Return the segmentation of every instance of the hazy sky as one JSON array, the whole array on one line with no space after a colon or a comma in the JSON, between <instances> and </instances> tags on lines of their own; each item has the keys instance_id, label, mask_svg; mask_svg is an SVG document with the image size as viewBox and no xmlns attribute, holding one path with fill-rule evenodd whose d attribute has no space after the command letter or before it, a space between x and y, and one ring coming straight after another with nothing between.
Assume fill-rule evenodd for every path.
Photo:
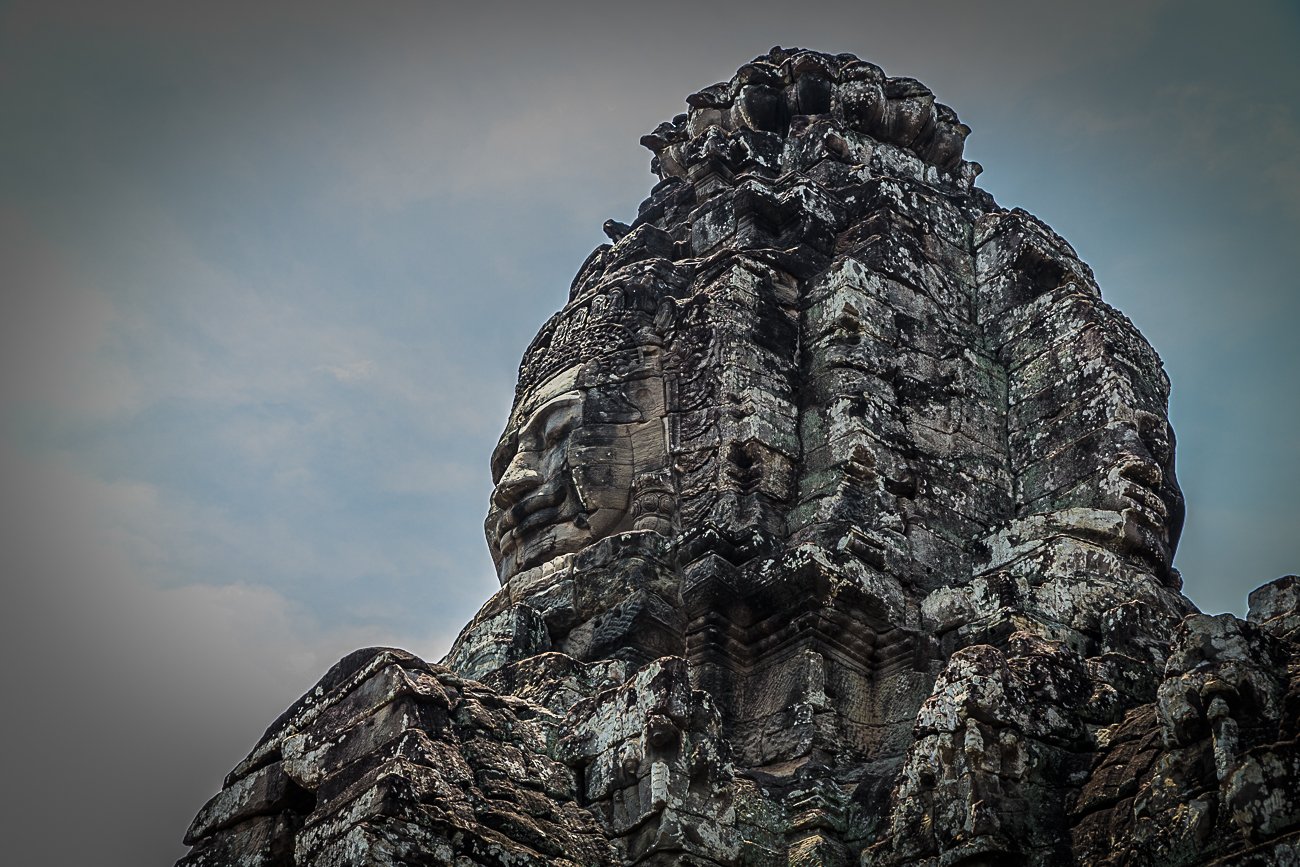
<instances>
[{"instance_id":1,"label":"hazy sky","mask_svg":"<svg viewBox=\"0 0 1300 867\"><path fill-rule=\"evenodd\" d=\"M684 97L776 44L852 52L926 83L974 129L966 154L986 167L981 183L1005 206L1024 206L1059 230L1094 268L1106 298L1130 316L1163 356L1170 375L1188 522L1178 560L1189 596L1206 610L1243 612L1247 590L1300 566L1300 355L1296 252L1300 237L1300 4L1203 2L953 3L529 4L341 3L23 2L0 2L0 478L5 500L0 542L9 597L4 606L7 845L40 851L14 863L144 865L178 858L184 826L273 718L345 652L366 644L395 644L435 659L496 585L480 530L489 488L487 458L505 419L520 352L555 308L609 216L629 222L653 181L638 136L684 108Z\"/></svg>"}]
</instances>

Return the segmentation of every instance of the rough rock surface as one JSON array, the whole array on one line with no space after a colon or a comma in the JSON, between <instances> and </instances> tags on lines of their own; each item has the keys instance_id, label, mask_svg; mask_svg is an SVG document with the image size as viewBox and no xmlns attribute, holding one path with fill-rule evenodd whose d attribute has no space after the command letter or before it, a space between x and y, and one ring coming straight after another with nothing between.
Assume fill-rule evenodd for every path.
<instances>
[{"instance_id":1,"label":"rough rock surface","mask_svg":"<svg viewBox=\"0 0 1300 867\"><path fill-rule=\"evenodd\" d=\"M1127 319L1103 302L1090 270L1063 239L1026 212L1002 208L973 184L980 167L961 158L967 128L923 86L850 56L777 48L687 99L689 110L643 138L659 181L631 224L606 222L609 239L581 266L566 303L525 351L511 419L495 453L487 536L502 583L439 666L384 648L353 653L277 721L190 827L185 865L661 865L1300 864L1300 578L1284 577L1252 593L1249 620L1196 613L1171 565L1183 514L1166 409L1169 386L1157 355Z\"/></svg>"}]
</instances>

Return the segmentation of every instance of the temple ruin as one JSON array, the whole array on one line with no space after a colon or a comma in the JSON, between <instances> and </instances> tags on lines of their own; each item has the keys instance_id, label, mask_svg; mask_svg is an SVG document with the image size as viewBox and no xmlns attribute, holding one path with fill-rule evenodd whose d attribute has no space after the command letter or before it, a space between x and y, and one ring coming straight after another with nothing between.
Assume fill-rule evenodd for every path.
<instances>
[{"instance_id":1,"label":"temple ruin","mask_svg":"<svg viewBox=\"0 0 1300 867\"><path fill-rule=\"evenodd\" d=\"M606 222L608 239L580 267L565 302L523 354L512 414L492 458L494 490L484 527L502 585L437 664L394 649L357 650L277 720L190 826L182 867L421 865L1101 865L1300 864L1300 579L1285 576L1252 593L1249 619L1198 613L1172 564L1184 515L1166 406L1170 387L1157 354L1127 318L1105 303L1092 273L1066 241L1026 211L1001 207L974 183L981 167L962 158L968 128L922 84L849 55L776 48L687 99L688 110L644 137L658 181L631 223Z\"/></svg>"}]
</instances>

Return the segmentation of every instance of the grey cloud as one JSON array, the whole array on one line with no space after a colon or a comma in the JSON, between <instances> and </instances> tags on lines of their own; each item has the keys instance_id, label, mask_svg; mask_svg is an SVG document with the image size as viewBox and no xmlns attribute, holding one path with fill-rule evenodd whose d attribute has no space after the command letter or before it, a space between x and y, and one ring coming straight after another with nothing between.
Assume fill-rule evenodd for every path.
<instances>
[{"instance_id":1,"label":"grey cloud","mask_svg":"<svg viewBox=\"0 0 1300 867\"><path fill-rule=\"evenodd\" d=\"M1300 481L1285 433L1299 420L1289 393L1296 291L1286 250L1298 227L1290 195L1296 24L1258 7L1227 22L1205 3L835 3L718 5L338 3L9 3L0 15L0 105L14 134L0 140L4 283L27 291L6 301L0 375L14 445L4 445L4 560L15 585L7 692L42 710L21 719L23 800L10 811L22 827L45 827L50 803L81 818L68 861L138 864L172 857L185 822L268 721L342 653L366 642L400 642L434 657L493 582L479 528L487 491L486 457L508 409L514 364L536 327L559 303L606 216L629 220L651 180L637 137L683 108L683 97L775 43L852 51L931 86L975 128L968 154L987 164L986 184L1006 205L1023 204L1058 227L1096 268L1108 299L1132 315L1164 355L1171 373L1191 515L1180 563L1202 605L1241 608L1243 591L1300 562L1282 506Z\"/></svg>"},{"instance_id":2,"label":"grey cloud","mask_svg":"<svg viewBox=\"0 0 1300 867\"><path fill-rule=\"evenodd\" d=\"M6 819L23 832L13 840L19 863L163 864L182 853L178 837L194 810L220 783L213 770L235 763L291 694L305 690L334 659L355 647L393 636L373 630L322 630L306 613L267 587L251 584L154 587L138 573L149 553L107 516L152 510L151 492L139 485L96 483L56 463L36 463L7 449L0 452L0 475L7 490L25 494L4 508L0 540L12 595L6 607L12 615L2 635L7 659L2 686L15 712L8 715L6 737L19 747L10 754L10 775L24 783L8 787ZM452 636L414 633L403 638L435 656Z\"/></svg>"}]
</instances>

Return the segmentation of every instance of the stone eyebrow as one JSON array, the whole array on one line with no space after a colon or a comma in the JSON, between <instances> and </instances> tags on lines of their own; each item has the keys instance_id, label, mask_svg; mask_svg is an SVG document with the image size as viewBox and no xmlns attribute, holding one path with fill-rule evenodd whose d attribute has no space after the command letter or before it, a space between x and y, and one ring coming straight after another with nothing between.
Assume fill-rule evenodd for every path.
<instances>
[{"instance_id":1,"label":"stone eyebrow","mask_svg":"<svg viewBox=\"0 0 1300 867\"><path fill-rule=\"evenodd\" d=\"M557 397L537 408L528 418L520 428L516 438L521 440L526 436L531 436L547 433L554 425L558 414L580 404L581 399L577 394ZM567 426L573 421L566 417L563 423Z\"/></svg>"}]
</instances>

